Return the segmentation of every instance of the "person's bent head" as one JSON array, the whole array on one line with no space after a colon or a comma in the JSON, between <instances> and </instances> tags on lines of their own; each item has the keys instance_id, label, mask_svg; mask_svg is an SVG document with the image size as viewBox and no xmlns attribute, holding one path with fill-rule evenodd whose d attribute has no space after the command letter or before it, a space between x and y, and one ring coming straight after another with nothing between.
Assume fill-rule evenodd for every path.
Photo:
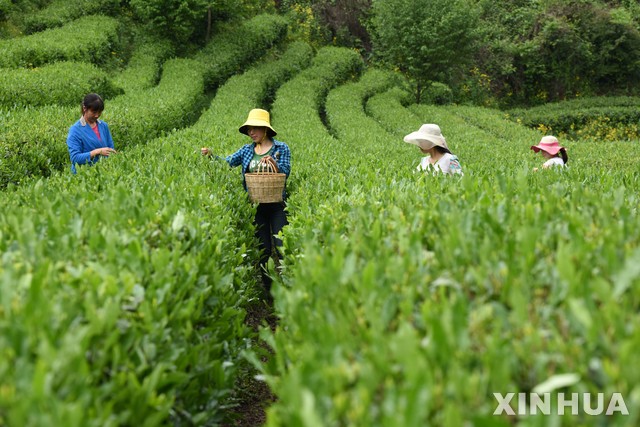
<instances>
[{"instance_id":1,"label":"person's bent head","mask_svg":"<svg viewBox=\"0 0 640 427\"><path fill-rule=\"evenodd\" d=\"M409 134L404 137L404 141L417 146L423 153L427 153L434 149L440 153L444 154L447 153L451 153L447 145L446 140L442 134L439 126L435 124L423 124L418 130Z\"/></svg>"},{"instance_id":2,"label":"person's bent head","mask_svg":"<svg viewBox=\"0 0 640 427\"><path fill-rule=\"evenodd\" d=\"M531 149L536 153L540 152L545 158L550 159L556 157L561 157L565 165L568 163L568 155L565 147L560 146L558 139L555 136L549 135L543 137L537 145L531 146Z\"/></svg>"},{"instance_id":3,"label":"person's bent head","mask_svg":"<svg viewBox=\"0 0 640 427\"><path fill-rule=\"evenodd\" d=\"M85 96L82 103L81 109L81 113L83 116L88 109L95 113L101 113L104 109L104 103L102 99L98 94L94 93L90 93Z\"/></svg>"}]
</instances>

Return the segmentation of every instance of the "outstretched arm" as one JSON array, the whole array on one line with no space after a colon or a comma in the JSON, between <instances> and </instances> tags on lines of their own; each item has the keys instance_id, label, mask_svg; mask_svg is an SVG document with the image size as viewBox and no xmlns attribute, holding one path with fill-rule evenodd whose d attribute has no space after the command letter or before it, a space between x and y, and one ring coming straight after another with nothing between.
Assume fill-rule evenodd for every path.
<instances>
[{"instance_id":1,"label":"outstretched arm","mask_svg":"<svg viewBox=\"0 0 640 427\"><path fill-rule=\"evenodd\" d=\"M201 147L201 155L209 157L213 157L216 159L224 160L232 167L238 166L242 164L242 149L241 149L229 156L225 158L218 156L214 155L212 149L205 147Z\"/></svg>"}]
</instances>

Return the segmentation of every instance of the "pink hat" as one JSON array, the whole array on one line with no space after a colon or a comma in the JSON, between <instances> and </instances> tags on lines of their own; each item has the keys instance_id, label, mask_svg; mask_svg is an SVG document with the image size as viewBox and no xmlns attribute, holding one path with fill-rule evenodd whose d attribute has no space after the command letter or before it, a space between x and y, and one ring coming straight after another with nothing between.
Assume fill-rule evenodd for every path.
<instances>
[{"instance_id":1,"label":"pink hat","mask_svg":"<svg viewBox=\"0 0 640 427\"><path fill-rule=\"evenodd\" d=\"M554 136L544 136L540 141L538 145L531 146L532 150L537 153L542 150L548 153L554 157L560 150L564 148L559 145L558 139Z\"/></svg>"}]
</instances>

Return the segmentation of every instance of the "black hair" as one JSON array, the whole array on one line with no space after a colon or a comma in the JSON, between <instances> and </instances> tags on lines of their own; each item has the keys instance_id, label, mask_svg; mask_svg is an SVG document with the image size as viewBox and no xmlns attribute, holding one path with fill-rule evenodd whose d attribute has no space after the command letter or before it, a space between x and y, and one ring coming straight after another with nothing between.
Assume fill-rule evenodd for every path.
<instances>
[{"instance_id":1,"label":"black hair","mask_svg":"<svg viewBox=\"0 0 640 427\"><path fill-rule=\"evenodd\" d=\"M568 163L568 157L567 153L566 148L565 149L564 147L559 150L559 154L560 154L565 165Z\"/></svg>"},{"instance_id":2,"label":"black hair","mask_svg":"<svg viewBox=\"0 0 640 427\"><path fill-rule=\"evenodd\" d=\"M444 154L451 154L450 150L447 149L443 147L436 145L435 148L439 153Z\"/></svg>"},{"instance_id":3,"label":"black hair","mask_svg":"<svg viewBox=\"0 0 640 427\"><path fill-rule=\"evenodd\" d=\"M90 93L85 96L82 103L81 110L81 114L84 114L85 109L89 109L96 112L102 112L104 109L104 103L102 99L98 94L94 93Z\"/></svg>"},{"instance_id":4,"label":"black hair","mask_svg":"<svg viewBox=\"0 0 640 427\"><path fill-rule=\"evenodd\" d=\"M266 126L254 126L252 127L259 128L263 128L265 131L266 136L271 140L273 140L273 138L276 134L277 133L270 128ZM248 130L250 126L251 125L245 125L239 128L240 133L242 133L246 135L248 135Z\"/></svg>"}]
</instances>

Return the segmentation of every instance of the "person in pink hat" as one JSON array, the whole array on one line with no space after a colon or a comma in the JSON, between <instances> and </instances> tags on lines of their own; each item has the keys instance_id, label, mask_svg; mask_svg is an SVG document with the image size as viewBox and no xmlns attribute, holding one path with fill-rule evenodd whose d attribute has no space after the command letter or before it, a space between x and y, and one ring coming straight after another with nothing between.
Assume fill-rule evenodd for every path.
<instances>
[{"instance_id":1,"label":"person in pink hat","mask_svg":"<svg viewBox=\"0 0 640 427\"><path fill-rule=\"evenodd\" d=\"M554 136L548 135L550 136L544 136L537 145L531 146L531 149L536 153L540 152L547 160L542 166L544 168L549 168L557 166L564 167L568 164L568 155L565 147L560 146L558 139ZM534 168L534 172L538 170L538 168Z\"/></svg>"},{"instance_id":2,"label":"person in pink hat","mask_svg":"<svg viewBox=\"0 0 640 427\"><path fill-rule=\"evenodd\" d=\"M429 155L423 157L417 168L420 171L431 171L435 174L442 172L442 173L451 175L458 174L463 175L461 166L458 157L452 154L448 147L444 137L439 126L435 124L423 124L418 131L412 132L404 137L404 141L419 147L421 152Z\"/></svg>"}]
</instances>

